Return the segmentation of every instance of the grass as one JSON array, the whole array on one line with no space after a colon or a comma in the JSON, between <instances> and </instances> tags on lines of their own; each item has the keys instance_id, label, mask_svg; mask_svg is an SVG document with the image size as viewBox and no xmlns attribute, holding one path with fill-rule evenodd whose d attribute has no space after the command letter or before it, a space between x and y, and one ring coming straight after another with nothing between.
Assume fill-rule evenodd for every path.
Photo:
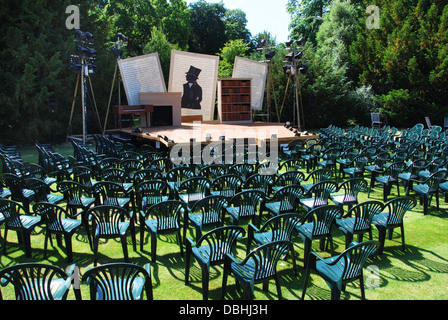
<instances>
[{"instance_id":1,"label":"grass","mask_svg":"<svg viewBox=\"0 0 448 320\"><path fill-rule=\"evenodd\" d=\"M427 216L423 216L423 207L419 205L405 215L406 252L402 252L399 231L394 232L393 238L386 241L383 255L375 257L369 261L368 265L378 266L380 279L368 278L365 282L374 284L374 288L366 289L366 298L370 300L448 300L448 251L446 231L448 227L448 205L441 194L440 211L436 209L434 200ZM193 262L190 272L190 283L187 287L184 283L185 271L185 257L181 256L174 235L161 235L158 240L158 259L156 263L151 263L152 279L155 300L202 300L201 271L197 263ZM32 237L32 258L26 258L22 246L18 244L16 234L12 232L8 234L6 254L0 253L0 268L26 262L42 262L57 265L65 269L67 265L65 251L57 246L53 238L54 248L50 244L46 259L44 256L44 235L42 227L37 227ZM288 300L299 300L302 294L305 272L303 265L303 243L298 236L293 243L296 254L298 275L293 275L291 259L281 260L278 267L283 297ZM93 253L89 247L83 228L73 239L74 262L79 268L81 274L93 266ZM118 240L100 240L99 253L99 264L123 261L122 249ZM307 300L327 300L331 297L329 288L321 278L312 272L306 295ZM143 252L139 250L139 234L137 233L137 252L133 251L130 237L128 241L130 262L140 265L150 262L150 245L147 231ZM211 268L209 299L214 300L220 299L222 282L222 265ZM261 285L256 285L255 296L256 300L277 300L275 285L272 280L268 292L263 291ZM359 300L360 296L359 281L347 285L346 292L341 294L341 299ZM226 300L242 300L242 293L236 289L234 278L229 276ZM334 228L335 251L340 254L344 249L344 238L341 232ZM366 191L360 195L360 202L370 199L382 200L382 189L377 185L368 199ZM23 157L32 162L37 162L37 153L33 150L22 150ZM245 255L246 243L245 238L238 243L237 254L241 260ZM11 288L2 288L3 299L15 299ZM70 146L65 145L55 149L66 155L71 154L72 150ZM325 257L331 256L329 252L320 252L317 241L313 246L313 250ZM81 284L83 299L89 299L89 293L86 284ZM186 235L194 239L194 231L191 226ZM392 188L392 192L388 199L397 196L396 188ZM378 239L378 232L373 228L373 238ZM71 290L68 299L73 300L74 296ZM401 186L401 196L405 192Z\"/></svg>"}]
</instances>

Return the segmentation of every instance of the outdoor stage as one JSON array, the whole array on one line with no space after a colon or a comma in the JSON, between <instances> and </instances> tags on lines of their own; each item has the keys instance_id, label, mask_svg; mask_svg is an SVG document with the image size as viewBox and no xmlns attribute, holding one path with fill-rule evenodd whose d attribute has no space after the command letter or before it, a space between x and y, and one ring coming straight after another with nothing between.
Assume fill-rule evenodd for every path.
<instances>
[{"instance_id":1,"label":"outdoor stage","mask_svg":"<svg viewBox=\"0 0 448 320\"><path fill-rule=\"evenodd\" d=\"M123 128L117 130L129 135L143 143L159 143L169 148L177 144L190 144L194 142L205 144L222 140L229 141L229 140L242 139L253 141L259 146L269 142L277 137L278 145L287 144L295 139L299 139L304 141L311 138L318 138L317 134L302 132L297 132L301 135L297 137L295 132L287 128L281 123L274 123L256 122L241 124L227 124L215 122L198 122L184 123L180 126L139 128L141 133L135 132L135 128Z\"/></svg>"}]
</instances>

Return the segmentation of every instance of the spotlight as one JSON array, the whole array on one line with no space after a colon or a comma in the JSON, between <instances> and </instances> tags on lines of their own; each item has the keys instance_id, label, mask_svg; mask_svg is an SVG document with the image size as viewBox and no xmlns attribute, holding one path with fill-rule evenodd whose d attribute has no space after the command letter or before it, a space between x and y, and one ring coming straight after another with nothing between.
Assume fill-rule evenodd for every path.
<instances>
[{"instance_id":1,"label":"spotlight","mask_svg":"<svg viewBox=\"0 0 448 320\"><path fill-rule=\"evenodd\" d=\"M78 52L80 54L84 56L91 57L95 57L97 53L94 49L86 47L83 47L77 44L76 49Z\"/></svg>"},{"instance_id":2,"label":"spotlight","mask_svg":"<svg viewBox=\"0 0 448 320\"><path fill-rule=\"evenodd\" d=\"M122 56L124 52L122 52L124 51L116 47L112 47L111 50L112 53L117 56L120 57Z\"/></svg>"},{"instance_id":3,"label":"spotlight","mask_svg":"<svg viewBox=\"0 0 448 320\"><path fill-rule=\"evenodd\" d=\"M262 39L259 44L259 47L264 47L266 44L266 39Z\"/></svg>"},{"instance_id":4,"label":"spotlight","mask_svg":"<svg viewBox=\"0 0 448 320\"><path fill-rule=\"evenodd\" d=\"M276 52L274 49L273 51L269 51L271 52L265 54L265 56L267 60L271 60L276 54Z\"/></svg>"},{"instance_id":5,"label":"spotlight","mask_svg":"<svg viewBox=\"0 0 448 320\"><path fill-rule=\"evenodd\" d=\"M94 38L93 34L92 34L89 32L85 32L85 36L90 40L93 40Z\"/></svg>"},{"instance_id":6,"label":"spotlight","mask_svg":"<svg viewBox=\"0 0 448 320\"><path fill-rule=\"evenodd\" d=\"M79 37L81 39L85 39L86 35L85 33L78 29L75 31L77 37Z\"/></svg>"},{"instance_id":7,"label":"spotlight","mask_svg":"<svg viewBox=\"0 0 448 320\"><path fill-rule=\"evenodd\" d=\"M306 40L302 37L298 40L297 41L297 45L299 46L303 45L303 44L305 41Z\"/></svg>"},{"instance_id":8,"label":"spotlight","mask_svg":"<svg viewBox=\"0 0 448 320\"><path fill-rule=\"evenodd\" d=\"M79 73L81 69L82 65L79 61L75 60L71 60L69 64L69 66L75 73Z\"/></svg>"},{"instance_id":9,"label":"spotlight","mask_svg":"<svg viewBox=\"0 0 448 320\"><path fill-rule=\"evenodd\" d=\"M308 66L306 65L302 65L304 66L299 66L299 72L302 74L306 74L308 69Z\"/></svg>"},{"instance_id":10,"label":"spotlight","mask_svg":"<svg viewBox=\"0 0 448 320\"><path fill-rule=\"evenodd\" d=\"M287 47L290 47L292 43L292 40L290 40L285 43Z\"/></svg>"},{"instance_id":11,"label":"spotlight","mask_svg":"<svg viewBox=\"0 0 448 320\"><path fill-rule=\"evenodd\" d=\"M128 38L124 35L122 33L118 33L118 36L119 40L124 41L122 42L127 42L128 40Z\"/></svg>"},{"instance_id":12,"label":"spotlight","mask_svg":"<svg viewBox=\"0 0 448 320\"><path fill-rule=\"evenodd\" d=\"M300 51L293 57L298 60L302 58L303 53L304 52Z\"/></svg>"}]
</instances>

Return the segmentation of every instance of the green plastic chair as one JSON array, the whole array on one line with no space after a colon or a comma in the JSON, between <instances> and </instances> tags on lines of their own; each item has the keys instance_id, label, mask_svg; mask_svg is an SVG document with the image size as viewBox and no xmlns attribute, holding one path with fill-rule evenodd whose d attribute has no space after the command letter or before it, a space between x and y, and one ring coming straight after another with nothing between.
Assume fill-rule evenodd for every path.
<instances>
[{"instance_id":1,"label":"green plastic chair","mask_svg":"<svg viewBox=\"0 0 448 320\"><path fill-rule=\"evenodd\" d=\"M379 238L380 246L378 250L378 254L382 254L385 242L386 235L386 231L389 231L389 239L393 238L392 237L392 232L394 229L399 227L401 230L402 246L402 250L405 251L404 216L406 212L413 209L416 205L416 200L411 197L399 197L391 200L385 204L385 208L386 212L381 213L374 216L372 222L379 231Z\"/></svg>"},{"instance_id":2,"label":"green plastic chair","mask_svg":"<svg viewBox=\"0 0 448 320\"><path fill-rule=\"evenodd\" d=\"M97 257L100 238L110 239L113 238L119 238L122 246L125 262L128 262L127 235L130 228L132 232L132 219L129 213L129 211L122 207L110 205L98 205L88 210L87 214L91 222L94 236L93 242L94 260L94 265L97 266ZM135 234L132 234L132 240L134 248L136 247Z\"/></svg>"},{"instance_id":3,"label":"green plastic chair","mask_svg":"<svg viewBox=\"0 0 448 320\"><path fill-rule=\"evenodd\" d=\"M366 233L369 233L370 240L372 240L372 234L371 227L372 221L374 216L381 213L384 208L384 204L379 201L366 201L355 206L350 209L347 214L336 220L336 225L345 236L346 249L352 241L354 236L354 235L358 235L358 242L362 242L363 235Z\"/></svg>"},{"instance_id":4,"label":"green plastic chair","mask_svg":"<svg viewBox=\"0 0 448 320\"><path fill-rule=\"evenodd\" d=\"M140 234L140 250L143 250L144 243L145 231L146 210L152 205L165 201L169 200L173 200L175 196L175 192L166 181L162 180L154 180L150 179L139 183L136 189L136 202L135 209L139 212Z\"/></svg>"},{"instance_id":5,"label":"green plastic chair","mask_svg":"<svg viewBox=\"0 0 448 320\"><path fill-rule=\"evenodd\" d=\"M14 287L16 300L66 300L71 286L75 284L76 271L77 269L75 264L70 265L65 272L58 267L53 265L40 263L24 263L5 268L0 271L0 284L3 288L10 284ZM76 300L81 300L80 291L73 286ZM3 300L2 294L0 290L0 300Z\"/></svg>"},{"instance_id":6,"label":"green plastic chair","mask_svg":"<svg viewBox=\"0 0 448 320\"><path fill-rule=\"evenodd\" d=\"M413 190L419 195L420 199L423 204L424 211L424 215L426 215L433 196L437 197L436 198L436 202L437 210L439 210L439 197L438 193L439 189L439 185L446 177L448 172L445 168L434 173L425 180L420 182L416 185L413 186Z\"/></svg>"},{"instance_id":7,"label":"green plastic chair","mask_svg":"<svg viewBox=\"0 0 448 320\"><path fill-rule=\"evenodd\" d=\"M150 264L148 263L142 267L134 264L126 263L111 263L95 267L87 270L82 277L82 282L87 283L90 289L90 300L142 300L146 297L147 300L153 300L153 295L151 275Z\"/></svg>"},{"instance_id":8,"label":"green plastic chair","mask_svg":"<svg viewBox=\"0 0 448 320\"><path fill-rule=\"evenodd\" d=\"M299 199L304 195L304 189L299 185L290 185L288 186L284 186L274 193L273 197L266 202L265 205L266 210L273 216L276 216L288 212L299 212Z\"/></svg>"},{"instance_id":9,"label":"green plastic chair","mask_svg":"<svg viewBox=\"0 0 448 320\"><path fill-rule=\"evenodd\" d=\"M189 211L189 215L188 216L189 220L195 229L196 231L196 239L199 239L202 235L202 231L204 227L218 227L223 225L224 223L225 208L228 206L228 197L216 195L216 196L211 195L213 196L208 196L196 202Z\"/></svg>"},{"instance_id":10,"label":"green plastic chair","mask_svg":"<svg viewBox=\"0 0 448 320\"><path fill-rule=\"evenodd\" d=\"M274 279L276 284L278 299L282 298L281 288L277 272L277 265L279 260L291 250L293 249L290 241L274 241L261 246L250 252L242 261L238 261L232 254L226 254L223 277L221 298L223 301L226 293L227 281L228 275L232 273L238 282L243 287L244 297L245 300L254 299L254 287L256 283L264 283L263 290L268 291L269 280Z\"/></svg>"},{"instance_id":11,"label":"green plastic chair","mask_svg":"<svg viewBox=\"0 0 448 320\"><path fill-rule=\"evenodd\" d=\"M45 223L46 235L45 233L44 254L44 258L46 258L48 239L51 241L51 235L56 233L58 245L61 245L61 236L64 236L69 264L73 261L72 244L72 237L76 231L80 228L82 222L81 220L73 219L63 207L52 203L41 202L33 205L33 212L42 217L42 221Z\"/></svg>"},{"instance_id":12,"label":"green plastic chair","mask_svg":"<svg viewBox=\"0 0 448 320\"><path fill-rule=\"evenodd\" d=\"M201 236L195 243L191 238L187 238L186 245L186 261L185 284L189 285L189 276L191 260L191 256L192 254L200 266L202 271L202 284L203 300L208 300L209 286L209 280L210 266L215 265L224 264L225 257L227 253L232 253L238 239L244 237L245 233L244 228L237 226L227 226L214 229Z\"/></svg>"},{"instance_id":13,"label":"green plastic chair","mask_svg":"<svg viewBox=\"0 0 448 320\"><path fill-rule=\"evenodd\" d=\"M181 220L184 220L184 231L187 227L188 221L185 216L188 210L187 205L181 201L175 200L169 200L157 203L147 208L145 215L146 218L145 223L147 229L151 237L151 254L152 262L156 262L157 256L157 241L158 235L163 234L176 233L181 255L183 255L183 242L181 234ZM186 232L184 232L185 237Z\"/></svg>"},{"instance_id":14,"label":"green plastic chair","mask_svg":"<svg viewBox=\"0 0 448 320\"><path fill-rule=\"evenodd\" d=\"M347 180L338 185L338 189L335 191L336 193L343 189L343 194L330 194L330 198L336 205L343 206L348 206L348 210L354 205L358 205L358 194L363 191L367 189L367 181L362 178L353 178L348 180Z\"/></svg>"},{"instance_id":15,"label":"green plastic chair","mask_svg":"<svg viewBox=\"0 0 448 320\"><path fill-rule=\"evenodd\" d=\"M361 298L365 299L363 271L363 267L367 260L377 251L379 244L377 241L368 241L360 243L352 242L347 249L340 254L329 258L323 258L314 252L310 253L308 266L306 272L304 287L302 294L302 301L305 297L311 269L315 269L313 270L324 279L331 289L331 300L339 300L340 298L341 291L345 290L345 285L356 280L360 279Z\"/></svg>"},{"instance_id":16,"label":"green plastic chair","mask_svg":"<svg viewBox=\"0 0 448 320\"><path fill-rule=\"evenodd\" d=\"M324 241L326 238L331 245L332 252L334 252L333 241L331 232L336 219L340 219L344 211L341 207L334 205L326 205L315 208L306 214L303 219L304 223L298 226L297 227L298 234L304 242L304 262L306 268L307 261L312 248L312 244L313 240L320 240L320 247L322 251L324 248Z\"/></svg>"},{"instance_id":17,"label":"green plastic chair","mask_svg":"<svg viewBox=\"0 0 448 320\"><path fill-rule=\"evenodd\" d=\"M0 214L2 214L5 221L5 229L3 243L3 253L6 254L6 243L8 230L12 230L17 231L23 241L25 248L25 253L26 257L31 257L31 233L34 229L41 221L41 217L29 215L23 206L19 203L15 201L7 199L0 199Z\"/></svg>"},{"instance_id":18,"label":"green plastic chair","mask_svg":"<svg viewBox=\"0 0 448 320\"><path fill-rule=\"evenodd\" d=\"M262 206L265 201L265 195L263 192L256 190L247 190L239 193L230 199L229 204L226 210L229 215L233 225L238 225L241 220L245 220L252 219L252 221L255 225L259 225L262 217Z\"/></svg>"},{"instance_id":19,"label":"green plastic chair","mask_svg":"<svg viewBox=\"0 0 448 320\"><path fill-rule=\"evenodd\" d=\"M338 185L335 181L329 180L325 180L327 181L322 181L315 184L307 191L303 198L299 200L301 205L308 211L312 210L318 207L328 205L328 201L332 193L336 192Z\"/></svg>"}]
</instances>

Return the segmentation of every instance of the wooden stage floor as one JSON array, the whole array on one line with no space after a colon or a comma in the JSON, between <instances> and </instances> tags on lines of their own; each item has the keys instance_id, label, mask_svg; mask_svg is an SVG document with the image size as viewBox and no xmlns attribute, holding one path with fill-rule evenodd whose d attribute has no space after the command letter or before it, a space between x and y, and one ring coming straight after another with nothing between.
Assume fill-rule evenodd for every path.
<instances>
[{"instance_id":1,"label":"wooden stage floor","mask_svg":"<svg viewBox=\"0 0 448 320\"><path fill-rule=\"evenodd\" d=\"M249 139L255 139L257 145L261 145L264 143L270 143L272 139L278 138L278 144L286 144L296 139L305 140L311 138L318 138L317 134L300 132L300 136L296 136L294 132L288 129L281 123L275 123L257 122L241 124L224 124L216 122L195 122L191 123L184 123L180 126L141 128L142 133L137 133L133 132L132 128L123 128L119 130L132 136L140 140L151 142L159 142L167 147L170 147L176 144L189 144L193 142L199 142L205 144L222 140ZM206 140L209 134L211 140Z\"/></svg>"}]
</instances>

